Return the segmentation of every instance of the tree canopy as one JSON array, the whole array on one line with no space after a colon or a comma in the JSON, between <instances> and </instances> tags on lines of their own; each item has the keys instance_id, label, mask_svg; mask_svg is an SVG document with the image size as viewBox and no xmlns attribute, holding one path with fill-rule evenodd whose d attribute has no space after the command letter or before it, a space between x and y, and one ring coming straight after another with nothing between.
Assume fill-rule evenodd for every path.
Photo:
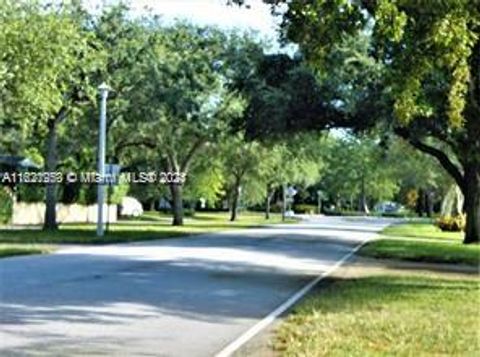
<instances>
[{"instance_id":1,"label":"tree canopy","mask_svg":"<svg viewBox=\"0 0 480 357\"><path fill-rule=\"evenodd\" d=\"M330 127L347 127L360 131L374 127L380 127L403 138L416 148L434 157L457 183L465 195L464 209L467 214L466 242L478 242L480 238L480 60L480 9L477 3L466 0L448 0L436 2L434 7L429 1L391 1L387 0L365 1L329 1L317 0L307 1L294 0L288 2L287 10L283 15L282 32L285 40L297 43L309 66L317 77L316 91L310 90L307 120L299 120L294 116L280 117L284 124L274 123L268 127L295 130L324 129ZM286 2L281 0L266 0L274 6ZM331 71L347 75L330 78ZM367 41L355 41L364 37Z\"/></svg>"}]
</instances>

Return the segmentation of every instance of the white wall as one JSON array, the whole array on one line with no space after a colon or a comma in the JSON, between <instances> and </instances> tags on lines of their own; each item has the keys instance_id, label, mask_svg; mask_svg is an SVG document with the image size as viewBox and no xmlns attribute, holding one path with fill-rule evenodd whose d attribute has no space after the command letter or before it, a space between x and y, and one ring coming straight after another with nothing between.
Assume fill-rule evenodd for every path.
<instances>
[{"instance_id":1,"label":"white wall","mask_svg":"<svg viewBox=\"0 0 480 357\"><path fill-rule=\"evenodd\" d=\"M97 205L88 205L90 206L75 204L57 204L57 221L59 224L64 223L96 223L97 217ZM11 224L16 225L34 225L43 224L45 211L45 203L36 203L14 202ZM110 205L107 210L107 206L105 203L103 207L105 220L106 220L108 210L109 222L117 222L117 205Z\"/></svg>"}]
</instances>

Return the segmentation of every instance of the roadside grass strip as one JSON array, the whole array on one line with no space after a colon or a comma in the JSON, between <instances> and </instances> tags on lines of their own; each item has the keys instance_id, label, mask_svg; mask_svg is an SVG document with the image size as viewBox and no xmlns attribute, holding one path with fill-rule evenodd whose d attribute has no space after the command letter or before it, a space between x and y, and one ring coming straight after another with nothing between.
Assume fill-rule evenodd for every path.
<instances>
[{"instance_id":1,"label":"roadside grass strip","mask_svg":"<svg viewBox=\"0 0 480 357\"><path fill-rule=\"evenodd\" d=\"M274 349L286 356L380 356L393 355L418 356L429 355L472 356L480 353L480 284L478 278L460 278L456 279L425 276L397 276L389 275L349 279L329 279L329 284L311 295L307 300L300 304L281 326L274 342Z\"/></svg>"},{"instance_id":2,"label":"roadside grass strip","mask_svg":"<svg viewBox=\"0 0 480 357\"><path fill-rule=\"evenodd\" d=\"M118 221L109 225L109 230L104 237L97 237L95 232L97 227L93 224L64 224L56 231L44 231L40 229L6 229L0 230L0 243L10 243L19 245L26 244L105 244L129 242L161 239L237 229L245 229L280 223L296 223L295 218L282 222L280 214L272 214L271 219L266 220L262 212L245 212L239 215L238 221L230 222L228 212L198 213L193 218L186 218L184 226L171 226L171 216L156 212L147 212L142 216L136 219Z\"/></svg>"},{"instance_id":3,"label":"roadside grass strip","mask_svg":"<svg viewBox=\"0 0 480 357\"><path fill-rule=\"evenodd\" d=\"M41 245L32 245L28 244L24 245L14 244L0 244L0 258L15 256L25 255L40 254L45 254L50 253L55 250L53 247Z\"/></svg>"},{"instance_id":4,"label":"roadside grass strip","mask_svg":"<svg viewBox=\"0 0 480 357\"><path fill-rule=\"evenodd\" d=\"M419 240L396 238L389 238L373 240L366 245L360 250L359 255L376 258L387 259L393 259L420 262L455 264L461 264L475 266L480 264L480 245L464 245L460 242L427 241Z\"/></svg>"}]
</instances>

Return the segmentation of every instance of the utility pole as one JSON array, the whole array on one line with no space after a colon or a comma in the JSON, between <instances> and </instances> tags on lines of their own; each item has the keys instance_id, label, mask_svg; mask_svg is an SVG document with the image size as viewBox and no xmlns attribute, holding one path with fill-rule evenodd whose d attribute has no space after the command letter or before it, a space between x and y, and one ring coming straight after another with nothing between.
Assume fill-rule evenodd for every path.
<instances>
[{"instance_id":1,"label":"utility pole","mask_svg":"<svg viewBox=\"0 0 480 357\"><path fill-rule=\"evenodd\" d=\"M98 183L97 200L98 209L97 220L97 236L101 238L104 234L104 219L103 214L104 212L103 207L105 199L105 169L106 137L106 120L107 100L109 89L110 89L106 83L102 83L98 88L100 92L101 99L100 106L99 140L98 145L98 173L101 181Z\"/></svg>"}]
</instances>

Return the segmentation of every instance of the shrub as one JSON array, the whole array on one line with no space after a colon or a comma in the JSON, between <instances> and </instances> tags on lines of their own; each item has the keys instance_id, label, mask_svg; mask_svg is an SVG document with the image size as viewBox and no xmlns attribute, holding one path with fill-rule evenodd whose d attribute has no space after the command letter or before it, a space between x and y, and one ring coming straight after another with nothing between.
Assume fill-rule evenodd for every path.
<instances>
[{"instance_id":1,"label":"shrub","mask_svg":"<svg viewBox=\"0 0 480 357\"><path fill-rule=\"evenodd\" d=\"M406 194L405 201L407 202L405 202L408 208L415 209L419 196L418 191L415 189L410 189Z\"/></svg>"},{"instance_id":2,"label":"shrub","mask_svg":"<svg viewBox=\"0 0 480 357\"><path fill-rule=\"evenodd\" d=\"M461 214L460 215L452 216L443 216L439 218L436 222L436 225L443 231L455 232L464 231L465 229L466 223L466 219L465 215Z\"/></svg>"},{"instance_id":3,"label":"shrub","mask_svg":"<svg viewBox=\"0 0 480 357\"><path fill-rule=\"evenodd\" d=\"M123 183L122 183L109 188L111 189L111 195L110 200L111 204L117 204L117 205L121 204L123 198L127 195L130 188L129 184Z\"/></svg>"},{"instance_id":4,"label":"shrub","mask_svg":"<svg viewBox=\"0 0 480 357\"><path fill-rule=\"evenodd\" d=\"M384 217L403 218L411 218L416 217L416 214L413 212L409 210L400 210L402 211L394 212L387 212L381 213L378 215Z\"/></svg>"},{"instance_id":5,"label":"shrub","mask_svg":"<svg viewBox=\"0 0 480 357\"><path fill-rule=\"evenodd\" d=\"M5 224L9 222L12 216L13 204L12 196L11 195L6 187L0 187L0 222L1 224Z\"/></svg>"},{"instance_id":6,"label":"shrub","mask_svg":"<svg viewBox=\"0 0 480 357\"><path fill-rule=\"evenodd\" d=\"M98 186L96 185L83 185L81 189L80 190L78 201L77 203L86 205L95 204L97 201L97 194Z\"/></svg>"},{"instance_id":7,"label":"shrub","mask_svg":"<svg viewBox=\"0 0 480 357\"><path fill-rule=\"evenodd\" d=\"M184 208L184 216L187 217L194 217L195 215L195 209L191 208Z\"/></svg>"},{"instance_id":8,"label":"shrub","mask_svg":"<svg viewBox=\"0 0 480 357\"><path fill-rule=\"evenodd\" d=\"M294 205L294 210L296 213L305 214L312 214L316 213L317 209L317 206L309 204L298 204Z\"/></svg>"},{"instance_id":9,"label":"shrub","mask_svg":"<svg viewBox=\"0 0 480 357\"><path fill-rule=\"evenodd\" d=\"M324 209L324 214L328 216L355 216L362 217L368 215L364 212L347 210L330 210L326 209L325 211Z\"/></svg>"},{"instance_id":10,"label":"shrub","mask_svg":"<svg viewBox=\"0 0 480 357\"><path fill-rule=\"evenodd\" d=\"M283 205L280 203L273 203L272 205L271 203L270 212L273 213L281 213L282 211ZM264 211L265 211L265 209L261 210Z\"/></svg>"},{"instance_id":11,"label":"shrub","mask_svg":"<svg viewBox=\"0 0 480 357\"><path fill-rule=\"evenodd\" d=\"M30 203L43 202L44 201L45 193L45 186L24 184L22 185L18 185L16 193L17 195L17 201L22 202Z\"/></svg>"},{"instance_id":12,"label":"shrub","mask_svg":"<svg viewBox=\"0 0 480 357\"><path fill-rule=\"evenodd\" d=\"M254 205L248 206L248 210L254 212L265 212L266 208L264 204L258 204ZM282 205L281 203L271 202L270 211L270 213L281 213L282 209ZM225 210L219 209L215 209L212 211L219 211L219 210L223 211Z\"/></svg>"}]
</instances>

